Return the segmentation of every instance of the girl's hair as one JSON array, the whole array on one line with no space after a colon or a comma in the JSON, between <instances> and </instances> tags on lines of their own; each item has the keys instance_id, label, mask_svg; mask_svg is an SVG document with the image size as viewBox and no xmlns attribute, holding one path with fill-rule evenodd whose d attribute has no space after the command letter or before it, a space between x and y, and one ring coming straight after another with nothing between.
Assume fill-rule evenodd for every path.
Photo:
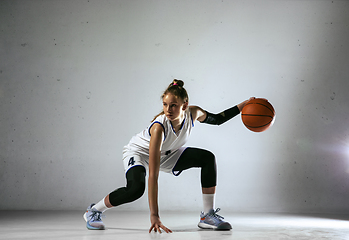
<instances>
[{"instance_id":1,"label":"girl's hair","mask_svg":"<svg viewBox=\"0 0 349 240\"><path fill-rule=\"evenodd\" d=\"M184 86L184 82L181 80L174 79L170 85L167 88L162 95L161 98L162 99L168 94L170 93L179 98L185 103L189 100L187 92L183 86ZM165 113L163 111L156 115L152 121L152 122L159 116Z\"/></svg>"}]
</instances>

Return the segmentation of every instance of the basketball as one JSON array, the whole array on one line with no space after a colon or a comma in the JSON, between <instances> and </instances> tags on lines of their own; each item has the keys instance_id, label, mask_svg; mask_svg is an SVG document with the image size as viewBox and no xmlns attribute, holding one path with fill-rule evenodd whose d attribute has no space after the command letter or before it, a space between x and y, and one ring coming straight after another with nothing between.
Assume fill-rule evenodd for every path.
<instances>
[{"instance_id":1,"label":"basketball","mask_svg":"<svg viewBox=\"0 0 349 240\"><path fill-rule=\"evenodd\" d=\"M247 102L245 106L243 107L241 115L244 125L250 130L254 132L262 132L266 130L270 127L272 126L275 115L275 111L272 105L265 99L260 98L256 98Z\"/></svg>"}]
</instances>

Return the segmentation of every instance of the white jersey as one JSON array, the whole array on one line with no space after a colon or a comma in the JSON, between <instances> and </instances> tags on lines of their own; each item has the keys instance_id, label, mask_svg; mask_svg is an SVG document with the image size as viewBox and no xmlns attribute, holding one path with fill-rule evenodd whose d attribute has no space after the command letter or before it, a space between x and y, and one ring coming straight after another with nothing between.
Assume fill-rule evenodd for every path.
<instances>
[{"instance_id":1,"label":"white jersey","mask_svg":"<svg viewBox=\"0 0 349 240\"><path fill-rule=\"evenodd\" d=\"M184 113L184 120L182 124L181 128L176 134L171 123L169 119L163 114L157 117L149 126L149 127L133 137L128 144L124 148L124 155L130 155L126 152L131 152L140 154L145 155L149 157L150 129L155 123L159 123L163 127L164 131L163 138L163 142L160 150L161 152L161 158L164 158L166 156L182 147L187 141L191 132L191 130L194 125L189 107Z\"/></svg>"}]
</instances>

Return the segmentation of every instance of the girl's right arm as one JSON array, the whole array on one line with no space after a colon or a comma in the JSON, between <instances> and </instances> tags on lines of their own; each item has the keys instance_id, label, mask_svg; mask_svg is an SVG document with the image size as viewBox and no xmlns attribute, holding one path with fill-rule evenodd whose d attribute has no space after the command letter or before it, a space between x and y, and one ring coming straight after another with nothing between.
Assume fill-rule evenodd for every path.
<instances>
[{"instance_id":1,"label":"girl's right arm","mask_svg":"<svg viewBox=\"0 0 349 240\"><path fill-rule=\"evenodd\" d=\"M172 231L163 225L160 220L158 206L158 180L160 165L160 152L162 141L163 129L160 124L155 123L151 128L150 131L151 136L150 140L149 149L149 167L148 190L148 197L150 212L151 227L150 227L149 231L150 233L153 229L156 233L157 231L161 233L161 229L168 233Z\"/></svg>"}]
</instances>

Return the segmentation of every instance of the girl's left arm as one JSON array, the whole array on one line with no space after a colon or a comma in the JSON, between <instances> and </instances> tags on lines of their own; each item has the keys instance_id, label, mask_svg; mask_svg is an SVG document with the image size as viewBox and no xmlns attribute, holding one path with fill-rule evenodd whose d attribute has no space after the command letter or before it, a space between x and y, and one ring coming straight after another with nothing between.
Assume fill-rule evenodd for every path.
<instances>
[{"instance_id":1,"label":"girl's left arm","mask_svg":"<svg viewBox=\"0 0 349 240\"><path fill-rule=\"evenodd\" d=\"M222 112L218 114L213 114L208 112L197 106L190 106L190 110L193 118L193 121L198 120L199 122L211 124L215 125L219 125L229 120L233 117L240 113L247 102L255 98L251 96L251 98L240 103L233 107Z\"/></svg>"}]
</instances>

